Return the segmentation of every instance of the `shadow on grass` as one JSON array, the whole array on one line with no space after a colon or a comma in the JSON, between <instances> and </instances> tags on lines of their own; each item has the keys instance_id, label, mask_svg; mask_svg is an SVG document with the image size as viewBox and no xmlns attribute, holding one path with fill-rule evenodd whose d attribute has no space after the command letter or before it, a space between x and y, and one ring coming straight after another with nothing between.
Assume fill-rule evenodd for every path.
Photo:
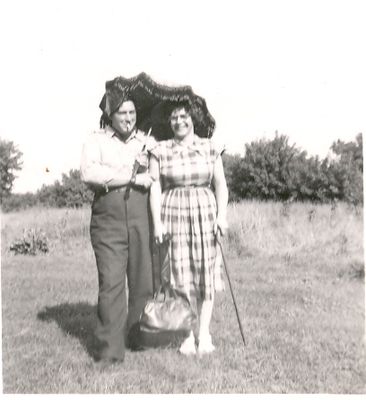
<instances>
[{"instance_id":1,"label":"shadow on grass","mask_svg":"<svg viewBox=\"0 0 366 400\"><path fill-rule=\"evenodd\" d=\"M101 342L95 337L94 332L96 326L97 314L97 306L82 302L73 304L65 303L50 307L46 307L37 314L37 318L44 322L50 322L55 321L64 333L72 336L78 339L85 350L93 359L98 360L101 352L105 344ZM156 333L140 331L139 327L136 324L132 326L127 340L129 344L127 347L133 351L150 348L169 347L178 347L187 335L187 331Z\"/></svg>"},{"instance_id":2,"label":"shadow on grass","mask_svg":"<svg viewBox=\"0 0 366 400\"><path fill-rule=\"evenodd\" d=\"M46 307L36 315L38 319L46 322L55 321L64 333L71 335L77 338L90 356L95 357L98 347L96 339L94 335L94 331L96 323L97 306L83 302L73 304L65 303L56 306Z\"/></svg>"}]
</instances>

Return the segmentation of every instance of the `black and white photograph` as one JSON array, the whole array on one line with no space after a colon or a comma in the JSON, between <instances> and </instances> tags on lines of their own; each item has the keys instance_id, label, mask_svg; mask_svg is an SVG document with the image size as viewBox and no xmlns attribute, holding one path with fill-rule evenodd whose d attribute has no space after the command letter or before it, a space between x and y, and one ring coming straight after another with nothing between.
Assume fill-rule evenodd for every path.
<instances>
[{"instance_id":1,"label":"black and white photograph","mask_svg":"<svg viewBox=\"0 0 366 400\"><path fill-rule=\"evenodd\" d=\"M366 3L361 0L152 0L3 0L0 4L0 90L1 341L0 391L5 395L206 395L268 396L349 397L366 395L363 135L366 131Z\"/></svg>"}]
</instances>

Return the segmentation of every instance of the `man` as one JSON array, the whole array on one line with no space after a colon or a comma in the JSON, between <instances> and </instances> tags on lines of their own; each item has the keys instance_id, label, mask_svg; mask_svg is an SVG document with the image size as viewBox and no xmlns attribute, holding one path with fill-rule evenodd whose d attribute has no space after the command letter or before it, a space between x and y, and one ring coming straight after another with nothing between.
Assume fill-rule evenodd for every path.
<instances>
[{"instance_id":1,"label":"man","mask_svg":"<svg viewBox=\"0 0 366 400\"><path fill-rule=\"evenodd\" d=\"M127 332L127 345L134 350L137 346L138 324L140 314L146 302L152 295L152 265L150 247L150 231L148 209L148 192L152 179L147 170L147 154L143 154L145 167L139 170L136 176L132 177L133 166L136 158L140 155L146 139L144 133L136 129L136 109L134 103L117 84L118 79L106 83L106 92L101 103L103 111L102 119L104 128L89 136L83 148L81 166L81 178L94 189L95 193L93 204L90 228L91 240L96 259L99 285L97 324L95 335L98 343L95 359L106 364L123 361L125 352L125 336ZM126 302L126 273L128 284L128 308Z\"/></svg>"}]
</instances>

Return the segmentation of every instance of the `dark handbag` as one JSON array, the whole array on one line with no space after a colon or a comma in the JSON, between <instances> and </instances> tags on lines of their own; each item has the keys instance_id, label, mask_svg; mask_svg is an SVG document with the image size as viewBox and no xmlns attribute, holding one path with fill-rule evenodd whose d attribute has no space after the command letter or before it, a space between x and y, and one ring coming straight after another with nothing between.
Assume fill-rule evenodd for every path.
<instances>
[{"instance_id":1,"label":"dark handbag","mask_svg":"<svg viewBox=\"0 0 366 400\"><path fill-rule=\"evenodd\" d=\"M168 248L170 237L166 235L161 245L158 245L159 259L161 264L160 273L160 277L161 283L153 298L147 302L140 317L140 329L143 345L150 347L163 347L176 344L183 338L188 336L190 331L193 330L197 317L191 306L187 296L182 292L172 287L170 283L170 266Z\"/></svg>"}]
</instances>

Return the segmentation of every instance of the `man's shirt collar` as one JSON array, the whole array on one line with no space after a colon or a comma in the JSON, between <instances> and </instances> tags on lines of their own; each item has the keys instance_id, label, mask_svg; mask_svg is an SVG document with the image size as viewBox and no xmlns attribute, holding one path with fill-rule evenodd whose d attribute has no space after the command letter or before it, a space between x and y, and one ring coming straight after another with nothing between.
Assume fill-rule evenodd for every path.
<instances>
[{"instance_id":1,"label":"man's shirt collar","mask_svg":"<svg viewBox=\"0 0 366 400\"><path fill-rule=\"evenodd\" d=\"M139 132L140 132L136 127L126 140L122 141L127 144L129 142L133 139L135 138L139 139L138 131ZM118 138L118 135L115 130L111 127L110 126L106 126L105 131L108 137L112 138L112 137L116 135Z\"/></svg>"}]
</instances>

